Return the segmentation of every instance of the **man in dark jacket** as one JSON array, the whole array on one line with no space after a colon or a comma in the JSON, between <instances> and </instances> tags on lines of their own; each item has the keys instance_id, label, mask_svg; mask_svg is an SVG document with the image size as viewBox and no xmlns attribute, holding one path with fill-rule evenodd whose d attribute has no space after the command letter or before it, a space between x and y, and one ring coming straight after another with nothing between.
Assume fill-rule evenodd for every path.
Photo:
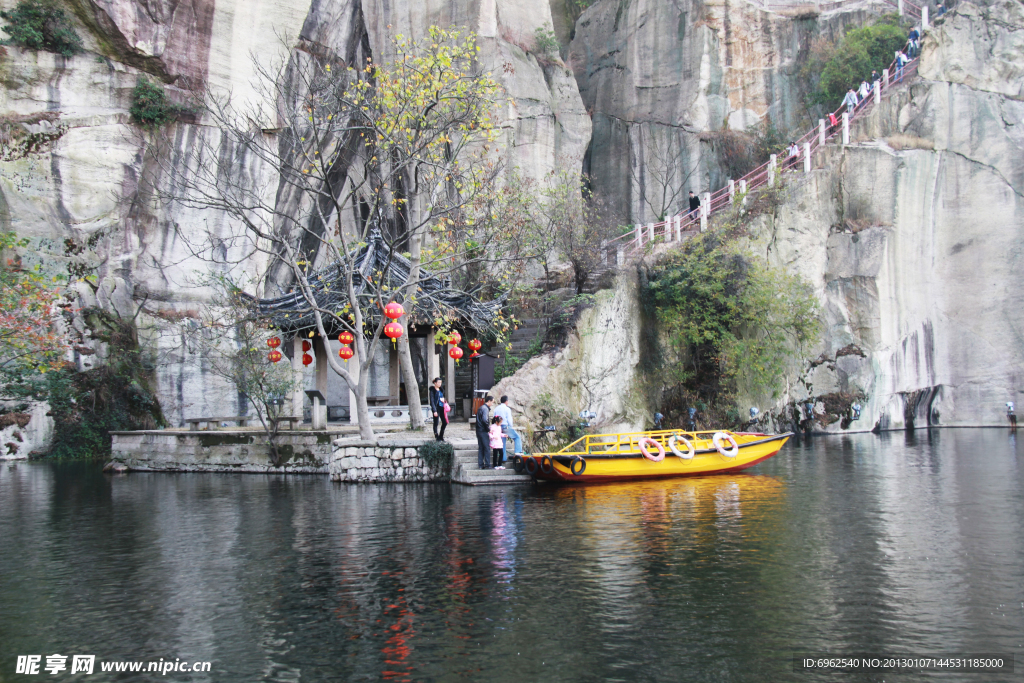
<instances>
[{"instance_id":1,"label":"man in dark jacket","mask_svg":"<svg viewBox=\"0 0 1024 683\"><path fill-rule=\"evenodd\" d=\"M689 210L692 219L695 215L695 212L699 209L701 205L699 197L696 196L693 191L689 191Z\"/></svg>"},{"instance_id":2,"label":"man in dark jacket","mask_svg":"<svg viewBox=\"0 0 1024 683\"><path fill-rule=\"evenodd\" d=\"M479 469L488 469L490 461L491 451L489 443L490 410L493 406L494 397L487 395L483 403L478 410L475 417L475 430L478 443L478 463Z\"/></svg>"}]
</instances>

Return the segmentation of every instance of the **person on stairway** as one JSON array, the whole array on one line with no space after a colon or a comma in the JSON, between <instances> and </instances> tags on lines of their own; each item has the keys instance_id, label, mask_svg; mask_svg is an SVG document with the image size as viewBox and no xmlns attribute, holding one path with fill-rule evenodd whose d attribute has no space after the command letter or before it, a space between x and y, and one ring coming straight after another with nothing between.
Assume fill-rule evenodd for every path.
<instances>
[{"instance_id":1,"label":"person on stairway","mask_svg":"<svg viewBox=\"0 0 1024 683\"><path fill-rule=\"evenodd\" d=\"M504 445L502 429L502 418L498 415L494 415L491 419L491 424L489 428L489 442L492 452L492 469L505 469L502 464L504 460Z\"/></svg>"},{"instance_id":2,"label":"person on stairway","mask_svg":"<svg viewBox=\"0 0 1024 683\"><path fill-rule=\"evenodd\" d=\"M508 395L502 395L499 401L499 405L494 409L494 415L502 417L501 427L513 450L512 455L523 454L523 443L521 437L514 428L512 413L508 403Z\"/></svg>"},{"instance_id":3,"label":"person on stairway","mask_svg":"<svg viewBox=\"0 0 1024 683\"><path fill-rule=\"evenodd\" d=\"M700 209L701 203L699 197L698 198L692 190L689 193L689 212L691 220L696 219L696 212Z\"/></svg>"},{"instance_id":4,"label":"person on stairway","mask_svg":"<svg viewBox=\"0 0 1024 683\"><path fill-rule=\"evenodd\" d=\"M858 95L862 101L865 99L871 94L871 87L867 80L863 80L860 87L858 91Z\"/></svg>"},{"instance_id":5,"label":"person on stairway","mask_svg":"<svg viewBox=\"0 0 1024 683\"><path fill-rule=\"evenodd\" d=\"M848 113L852 116L858 104L858 99L856 91L851 87L844 98L842 103L846 108Z\"/></svg>"},{"instance_id":6,"label":"person on stairway","mask_svg":"<svg viewBox=\"0 0 1024 683\"><path fill-rule=\"evenodd\" d=\"M493 397L487 394L483 403L478 410L475 417L475 430L478 443L478 465L479 469L489 469L488 463L490 458L489 432L490 424L490 410L493 406Z\"/></svg>"}]
</instances>

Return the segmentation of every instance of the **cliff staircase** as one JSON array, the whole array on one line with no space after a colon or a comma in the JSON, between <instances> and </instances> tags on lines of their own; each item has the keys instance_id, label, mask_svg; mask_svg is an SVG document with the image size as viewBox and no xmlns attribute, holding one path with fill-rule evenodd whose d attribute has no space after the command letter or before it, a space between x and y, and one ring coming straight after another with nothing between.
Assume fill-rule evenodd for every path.
<instances>
[{"instance_id":1,"label":"cliff staircase","mask_svg":"<svg viewBox=\"0 0 1024 683\"><path fill-rule=\"evenodd\" d=\"M700 210L671 216L662 222L635 225L634 229L602 244L602 260L605 264L618 266L645 253L645 248L657 242L682 242L706 229L709 218L716 213L746 199L758 190L781 181L785 167L780 167L777 156L773 154L767 162L738 180L729 180L726 186L713 193L706 193L702 196ZM843 105L819 121L817 125L795 141L801 152L794 167L802 165L804 175L811 173L815 153L831 143L839 142L843 145L850 144L850 125L863 117L897 88L909 84L916 76L920 58L915 56L901 68L897 67L895 58L870 93L852 109ZM901 13L921 21L922 33L928 30L928 6L918 7L907 0L885 0L889 4L899 7ZM905 55L909 46L909 41L902 49Z\"/></svg>"}]
</instances>

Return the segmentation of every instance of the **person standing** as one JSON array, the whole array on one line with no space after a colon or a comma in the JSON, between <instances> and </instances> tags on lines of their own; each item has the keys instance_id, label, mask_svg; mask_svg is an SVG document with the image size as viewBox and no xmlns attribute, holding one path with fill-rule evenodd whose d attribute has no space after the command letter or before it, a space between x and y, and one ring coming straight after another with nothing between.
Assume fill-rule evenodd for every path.
<instances>
[{"instance_id":1,"label":"person standing","mask_svg":"<svg viewBox=\"0 0 1024 683\"><path fill-rule=\"evenodd\" d=\"M483 403L478 410L475 417L475 428L478 444L478 463L479 469L488 469L489 453L490 453L489 436L490 418L489 414L490 410L493 406L493 397L487 394Z\"/></svg>"},{"instance_id":2,"label":"person standing","mask_svg":"<svg viewBox=\"0 0 1024 683\"><path fill-rule=\"evenodd\" d=\"M432 386L428 388L428 402L433 418L433 430L436 441L444 441L444 433L449 421L448 418L446 401L442 387L442 379L438 377L432 381Z\"/></svg>"},{"instance_id":3,"label":"person standing","mask_svg":"<svg viewBox=\"0 0 1024 683\"><path fill-rule=\"evenodd\" d=\"M867 80L863 80L861 85L858 91L858 95L862 101L867 98L871 92L871 86L869 85Z\"/></svg>"},{"instance_id":4,"label":"person standing","mask_svg":"<svg viewBox=\"0 0 1024 683\"><path fill-rule=\"evenodd\" d=\"M1015 407L1013 402L1006 402L1007 411L1007 415L1010 426L1010 431L1015 432L1016 431L1017 423L1015 412Z\"/></svg>"},{"instance_id":5,"label":"person standing","mask_svg":"<svg viewBox=\"0 0 1024 683\"><path fill-rule=\"evenodd\" d=\"M492 452L492 469L505 469L502 463L504 459L504 446L502 430L502 419L499 415L495 415L491 420L491 424L489 430L489 442Z\"/></svg>"},{"instance_id":6,"label":"person standing","mask_svg":"<svg viewBox=\"0 0 1024 683\"><path fill-rule=\"evenodd\" d=\"M691 221L697 218L696 212L700 209L701 203L699 197L697 197L693 191L689 191L689 213Z\"/></svg>"},{"instance_id":7,"label":"person standing","mask_svg":"<svg viewBox=\"0 0 1024 683\"><path fill-rule=\"evenodd\" d=\"M879 85L881 78L877 70L873 70L871 76L870 81L871 79L872 88L876 88L880 86Z\"/></svg>"},{"instance_id":8,"label":"person standing","mask_svg":"<svg viewBox=\"0 0 1024 683\"><path fill-rule=\"evenodd\" d=\"M512 413L508 403L508 395L500 396L499 404L494 410L494 414L502 418L502 428L513 447L513 455L521 455L523 451L522 441L521 437L514 428Z\"/></svg>"}]
</instances>

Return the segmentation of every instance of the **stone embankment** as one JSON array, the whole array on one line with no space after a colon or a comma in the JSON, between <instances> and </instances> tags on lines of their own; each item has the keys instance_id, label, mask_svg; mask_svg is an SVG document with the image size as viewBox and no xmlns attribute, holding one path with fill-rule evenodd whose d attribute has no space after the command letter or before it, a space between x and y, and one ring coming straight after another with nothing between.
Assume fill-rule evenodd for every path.
<instances>
[{"instance_id":1,"label":"stone embankment","mask_svg":"<svg viewBox=\"0 0 1024 683\"><path fill-rule=\"evenodd\" d=\"M329 431L317 432L306 431L286 432L278 436L281 465L271 464L264 432L252 430L219 430L195 432L172 430L113 432L112 459L106 467L107 471L284 473L301 474L329 474L332 481L358 483L417 482L452 482L470 485L529 483L532 477L517 474L510 468L506 470L480 470L476 468L477 453L475 440L460 438L453 439L454 455L453 461L432 467L421 455L420 448L431 439L418 435L399 436L383 435L371 442Z\"/></svg>"}]
</instances>

